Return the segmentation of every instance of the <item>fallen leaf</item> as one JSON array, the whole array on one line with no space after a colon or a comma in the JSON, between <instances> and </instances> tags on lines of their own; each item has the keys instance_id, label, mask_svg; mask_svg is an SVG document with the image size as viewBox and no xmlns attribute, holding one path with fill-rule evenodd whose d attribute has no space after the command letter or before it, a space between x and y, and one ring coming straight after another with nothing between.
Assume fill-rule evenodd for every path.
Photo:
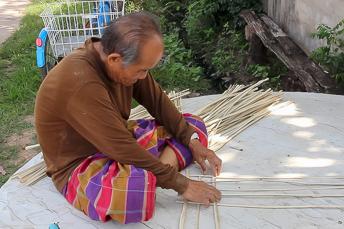
<instances>
[{"instance_id":1,"label":"fallen leaf","mask_svg":"<svg viewBox=\"0 0 344 229\"><path fill-rule=\"evenodd\" d=\"M4 170L3 166L0 165L0 175L6 175L6 171Z\"/></svg>"}]
</instances>

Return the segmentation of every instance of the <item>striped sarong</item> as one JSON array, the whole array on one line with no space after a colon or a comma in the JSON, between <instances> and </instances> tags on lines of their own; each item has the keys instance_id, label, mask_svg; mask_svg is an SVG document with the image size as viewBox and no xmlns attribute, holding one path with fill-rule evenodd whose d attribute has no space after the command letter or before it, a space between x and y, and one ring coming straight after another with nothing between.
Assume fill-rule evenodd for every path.
<instances>
[{"instance_id":1,"label":"striped sarong","mask_svg":"<svg viewBox=\"0 0 344 229\"><path fill-rule=\"evenodd\" d=\"M83 161L72 173L63 191L63 194L69 203L83 212L92 219L102 221L115 220L123 224L146 221L152 218L154 212L155 206L156 177L150 172L132 165L127 165L119 163L109 158L101 153L96 153ZM128 128L134 135L140 145L158 158L166 145L171 146L177 157L180 171L192 163L193 159L190 150L171 136L163 127L158 125L155 120L142 119L128 122ZM195 130L198 134L203 145L207 147L207 132L204 123L199 117L188 114L184 114L184 118Z\"/></svg>"}]
</instances>

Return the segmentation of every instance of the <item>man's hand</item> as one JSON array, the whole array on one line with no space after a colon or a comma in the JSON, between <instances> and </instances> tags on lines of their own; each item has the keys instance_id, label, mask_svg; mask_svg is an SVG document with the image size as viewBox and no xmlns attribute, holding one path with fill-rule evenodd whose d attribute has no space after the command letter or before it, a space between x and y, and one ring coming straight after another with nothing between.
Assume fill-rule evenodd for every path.
<instances>
[{"instance_id":1,"label":"man's hand","mask_svg":"<svg viewBox=\"0 0 344 229\"><path fill-rule=\"evenodd\" d=\"M212 169L214 176L218 176L220 174L222 167L222 161L215 153L215 152L205 147L196 139L192 139L191 141L190 139L189 147L192 153L194 160L200 165L203 172L206 172L207 168L205 161L208 160L209 163Z\"/></svg>"},{"instance_id":2,"label":"man's hand","mask_svg":"<svg viewBox=\"0 0 344 229\"><path fill-rule=\"evenodd\" d=\"M221 199L221 193L214 187L205 183L206 182L199 181L189 180L188 186L185 192L182 194L183 198L189 201L200 203L202 203L209 206L210 203L219 202Z\"/></svg>"}]
</instances>

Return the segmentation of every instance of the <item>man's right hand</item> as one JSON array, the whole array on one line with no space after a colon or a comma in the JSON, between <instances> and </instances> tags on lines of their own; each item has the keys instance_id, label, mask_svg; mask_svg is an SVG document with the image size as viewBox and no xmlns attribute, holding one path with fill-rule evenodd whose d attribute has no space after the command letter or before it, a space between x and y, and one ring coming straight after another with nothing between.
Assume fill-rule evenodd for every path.
<instances>
[{"instance_id":1,"label":"man's right hand","mask_svg":"<svg viewBox=\"0 0 344 229\"><path fill-rule=\"evenodd\" d=\"M189 201L200 203L202 203L208 206L211 204L209 203L219 202L221 199L221 192L219 191L214 187L202 181L199 181L189 180L188 186L185 192L182 194L183 198Z\"/></svg>"}]
</instances>

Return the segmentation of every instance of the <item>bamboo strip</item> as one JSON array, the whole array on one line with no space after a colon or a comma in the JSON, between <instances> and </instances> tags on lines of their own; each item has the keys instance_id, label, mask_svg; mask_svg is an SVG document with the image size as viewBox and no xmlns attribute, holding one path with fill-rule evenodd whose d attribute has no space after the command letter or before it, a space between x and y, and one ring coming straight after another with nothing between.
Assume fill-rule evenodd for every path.
<instances>
[{"instance_id":1,"label":"bamboo strip","mask_svg":"<svg viewBox=\"0 0 344 229\"><path fill-rule=\"evenodd\" d=\"M209 133L209 144L210 148L216 151L223 147L228 142L245 129L270 113L270 107L280 101L282 93L280 92L273 94L270 89L265 91L258 90L255 86L263 82L258 82L257 84L246 87L239 87L235 86L231 87L219 98L214 102L206 106L205 109L199 111L199 115L203 116L205 122ZM216 140L218 135L223 139L220 142ZM229 93L236 91L237 93L233 96ZM239 89L244 90L240 92L237 91Z\"/></svg>"},{"instance_id":2,"label":"bamboo strip","mask_svg":"<svg viewBox=\"0 0 344 229\"><path fill-rule=\"evenodd\" d=\"M276 180L266 180L266 182L276 182L292 184L299 185L319 186L344 186L344 183L312 183L300 182L294 181ZM219 180L215 182L220 183L230 182L234 183L252 181L258 181L256 180L245 180L241 181L235 180Z\"/></svg>"},{"instance_id":3,"label":"bamboo strip","mask_svg":"<svg viewBox=\"0 0 344 229\"><path fill-rule=\"evenodd\" d=\"M339 198L344 197L344 194L313 194L315 195L307 194L278 194L274 193L264 194L246 194L248 193L242 194L227 194L225 193L221 195L224 197L249 197L247 196L256 197L285 197L310 198L333 198L331 197Z\"/></svg>"},{"instance_id":4,"label":"bamboo strip","mask_svg":"<svg viewBox=\"0 0 344 229\"><path fill-rule=\"evenodd\" d=\"M262 80L258 82L257 83L250 86L242 92L238 94L238 95L233 98L234 101L231 103L229 107L226 107L227 111L232 109L233 105L234 104L238 101L244 96L250 92L256 90L255 88L259 85L266 81L266 79L265 79L263 80ZM216 110L220 109L224 109L223 108L220 103L217 108L210 111L210 113L216 113ZM205 121L208 119L204 119Z\"/></svg>"},{"instance_id":5,"label":"bamboo strip","mask_svg":"<svg viewBox=\"0 0 344 229\"><path fill-rule=\"evenodd\" d=\"M199 223L200 219L200 209L201 205L199 203L197 206L197 215L196 224L196 228L199 229L200 221ZM201 177L198 177L198 181L202 180L201 179Z\"/></svg>"},{"instance_id":6,"label":"bamboo strip","mask_svg":"<svg viewBox=\"0 0 344 229\"><path fill-rule=\"evenodd\" d=\"M218 210L218 206L216 202L213 205L214 216L215 228L216 229L220 229L220 222ZM216 177L213 177L212 182L213 180L214 184L214 185L216 189Z\"/></svg>"},{"instance_id":7,"label":"bamboo strip","mask_svg":"<svg viewBox=\"0 0 344 229\"><path fill-rule=\"evenodd\" d=\"M21 179L26 176L30 174L38 169L39 169L44 166L45 168L45 164L44 161L42 161L24 170L14 174L12 177L12 178L16 178L16 177L20 179Z\"/></svg>"},{"instance_id":8,"label":"bamboo strip","mask_svg":"<svg viewBox=\"0 0 344 229\"><path fill-rule=\"evenodd\" d=\"M242 180L247 179L255 179L259 180L266 179L288 179L288 180L291 179L344 179L344 176L318 176L300 177L278 177L260 176L247 176L243 177L225 176L220 176L216 177L217 181L219 179L231 179L229 180L236 179ZM190 177L201 177L212 178L215 176L209 175L195 174L191 174Z\"/></svg>"},{"instance_id":9,"label":"bamboo strip","mask_svg":"<svg viewBox=\"0 0 344 229\"><path fill-rule=\"evenodd\" d=\"M297 205L283 206L273 205L269 206L263 205L249 205L229 204L224 204L218 203L218 206L226 207L239 208L248 208L267 209L306 209L310 208L321 209L344 209L344 205ZM192 202L188 202L188 204L201 204L203 203ZM178 201L176 202L178 203L182 203L184 202Z\"/></svg>"},{"instance_id":10,"label":"bamboo strip","mask_svg":"<svg viewBox=\"0 0 344 229\"><path fill-rule=\"evenodd\" d=\"M30 145L25 147L25 150L28 150L33 149L41 146L39 145L41 144L33 144L35 145Z\"/></svg>"},{"instance_id":11,"label":"bamboo strip","mask_svg":"<svg viewBox=\"0 0 344 229\"><path fill-rule=\"evenodd\" d=\"M32 179L36 177L37 177L37 175L45 172L46 168L44 167L40 167L40 168L34 171L30 174L20 179L20 182L25 183L29 183L33 181Z\"/></svg>"},{"instance_id":12,"label":"bamboo strip","mask_svg":"<svg viewBox=\"0 0 344 229\"><path fill-rule=\"evenodd\" d=\"M45 169L44 171L39 171L41 172L37 173L28 180L25 182L24 183L24 184L30 186L28 185L32 185L36 183L40 180L44 178L46 175Z\"/></svg>"},{"instance_id":13,"label":"bamboo strip","mask_svg":"<svg viewBox=\"0 0 344 229\"><path fill-rule=\"evenodd\" d=\"M188 207L188 203L185 199L184 202L181 213L180 218L179 225L179 229L184 229L186 215L187 205ZM186 177L189 177L189 171L187 168L186 173Z\"/></svg>"},{"instance_id":14,"label":"bamboo strip","mask_svg":"<svg viewBox=\"0 0 344 229\"><path fill-rule=\"evenodd\" d=\"M262 192L279 191L289 192L300 191L306 191L323 190L327 190L340 189L344 189L344 187L339 187L341 186L336 187L337 186L333 187L328 187L310 188L297 188L289 189L291 188L271 189L219 189L219 191L223 191L238 192Z\"/></svg>"},{"instance_id":15,"label":"bamboo strip","mask_svg":"<svg viewBox=\"0 0 344 229\"><path fill-rule=\"evenodd\" d=\"M184 90L176 93L175 91L170 92L168 95L168 96L170 99L175 105L180 112L181 110L181 98L186 95L190 94L189 88ZM131 114L129 118L131 120L148 118L152 118L151 116L145 108L141 105L140 105L131 110Z\"/></svg>"}]
</instances>

